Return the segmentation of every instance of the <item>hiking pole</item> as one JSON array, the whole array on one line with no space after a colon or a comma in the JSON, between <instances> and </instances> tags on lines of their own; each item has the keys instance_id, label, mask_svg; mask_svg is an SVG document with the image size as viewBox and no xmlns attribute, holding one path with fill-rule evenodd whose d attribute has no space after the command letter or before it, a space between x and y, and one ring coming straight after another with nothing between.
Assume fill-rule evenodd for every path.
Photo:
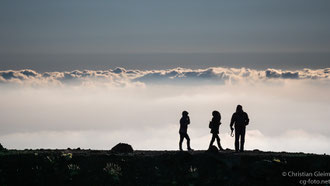
<instances>
[{"instance_id":1,"label":"hiking pole","mask_svg":"<svg viewBox=\"0 0 330 186\"><path fill-rule=\"evenodd\" d=\"M234 137L234 132L233 134L234 129L231 129L231 133L230 136L233 137Z\"/></svg>"}]
</instances>

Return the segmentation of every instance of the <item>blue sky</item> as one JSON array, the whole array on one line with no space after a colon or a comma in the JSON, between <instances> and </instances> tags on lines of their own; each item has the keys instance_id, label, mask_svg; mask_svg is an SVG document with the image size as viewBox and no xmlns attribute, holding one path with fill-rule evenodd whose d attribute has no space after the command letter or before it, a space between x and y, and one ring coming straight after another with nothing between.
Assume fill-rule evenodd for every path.
<instances>
[{"instance_id":1,"label":"blue sky","mask_svg":"<svg viewBox=\"0 0 330 186\"><path fill-rule=\"evenodd\" d=\"M202 63L190 59L192 54L203 54L202 60L209 66L230 66L239 67L252 65L255 57L244 56L232 65L235 60L225 58L221 63L204 54L250 54L256 55L261 66L288 63L290 68L296 65L312 67L311 63L315 63L316 67L329 67L330 39L330 2L326 0L311 1L307 0L275 1L218 1L212 0L208 1L184 0L176 1L172 0L164 1L151 0L131 1L104 1L71 0L45 1L38 0L24 1L12 1L2 0L0 8L0 49L1 69L31 67L38 70L48 70L40 67L43 63L58 66L69 63L68 68L94 68L89 63L95 63L95 68L112 67L118 65L118 59L125 67L146 68L150 65L155 68L182 66L182 61L192 61L192 65ZM172 55L173 62L162 62L161 55L154 57L148 62L149 57L156 54L165 54ZM122 60L118 55L141 55ZM284 58L280 62L275 60L268 63L269 58ZM311 59L322 56L312 62L304 60L306 56ZM185 54L183 60L174 54ZM288 53L293 55L296 61L292 62L292 57L287 57ZM140 58L140 62L134 62L133 58ZM84 61L87 55L91 62ZM264 53L273 55L264 57Z\"/></svg>"}]
</instances>

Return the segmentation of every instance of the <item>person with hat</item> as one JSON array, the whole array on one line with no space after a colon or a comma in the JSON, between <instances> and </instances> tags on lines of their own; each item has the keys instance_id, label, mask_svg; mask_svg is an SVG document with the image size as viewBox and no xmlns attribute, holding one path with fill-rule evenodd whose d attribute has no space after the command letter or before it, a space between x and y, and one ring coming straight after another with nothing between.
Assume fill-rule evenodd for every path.
<instances>
[{"instance_id":1,"label":"person with hat","mask_svg":"<svg viewBox=\"0 0 330 186\"><path fill-rule=\"evenodd\" d=\"M180 136L179 147L180 151L184 151L182 149L182 143L184 139L185 138L187 142L187 147L188 151L194 150L190 147L190 139L188 134L187 133L188 126L190 123L190 119L188 115L189 113L187 111L183 111L182 114L182 116L180 120L180 127L179 132Z\"/></svg>"}]
</instances>

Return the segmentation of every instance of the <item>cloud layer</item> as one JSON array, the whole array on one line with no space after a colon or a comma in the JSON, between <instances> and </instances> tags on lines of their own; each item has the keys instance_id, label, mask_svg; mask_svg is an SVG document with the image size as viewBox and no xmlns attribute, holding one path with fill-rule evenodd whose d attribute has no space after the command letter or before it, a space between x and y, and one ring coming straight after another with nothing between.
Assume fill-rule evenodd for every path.
<instances>
[{"instance_id":1,"label":"cloud layer","mask_svg":"<svg viewBox=\"0 0 330 186\"><path fill-rule=\"evenodd\" d=\"M271 69L263 70L226 68L190 69L179 68L164 70L145 71L117 68L112 70L96 71L47 72L42 74L32 70L0 71L1 82L0 87L0 142L5 146L11 148L55 148L76 147L109 149L118 142L124 142L131 143L136 149L178 149L178 128L182 110L187 110L190 114L191 124L189 128L189 134L192 140L193 149L206 149L210 139L208 124L211 119L213 110L218 110L222 116L220 132L221 140L224 146L233 148L233 140L228 133L230 120L237 104L241 104L250 117L250 123L247 134L247 149L276 150L330 153L328 145L330 129L329 124L330 92L329 69L290 71Z\"/></svg>"},{"instance_id":2,"label":"cloud layer","mask_svg":"<svg viewBox=\"0 0 330 186\"><path fill-rule=\"evenodd\" d=\"M276 69L258 70L246 68L233 68L211 67L213 68L201 69L196 69L178 68L163 70L127 70L123 68L117 68L113 69L96 71L92 70L79 70L59 72L51 72L39 73L30 69L0 71L0 83L10 83L25 84L40 85L44 84L63 85L67 84L86 85L97 82L100 83L122 86L132 83L138 84L139 83L151 84L156 83L168 84L195 83L203 83L222 84L240 81L264 81L278 79L298 79L321 80L330 80L330 68L320 69L307 69L291 71Z\"/></svg>"}]
</instances>

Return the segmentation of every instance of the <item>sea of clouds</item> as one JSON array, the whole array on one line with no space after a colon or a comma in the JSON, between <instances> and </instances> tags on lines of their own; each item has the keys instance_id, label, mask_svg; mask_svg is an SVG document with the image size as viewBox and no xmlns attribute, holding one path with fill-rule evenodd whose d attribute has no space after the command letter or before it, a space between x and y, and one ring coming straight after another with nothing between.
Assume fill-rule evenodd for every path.
<instances>
[{"instance_id":1,"label":"sea of clouds","mask_svg":"<svg viewBox=\"0 0 330 186\"><path fill-rule=\"evenodd\" d=\"M243 105L243 109L248 113L251 120L247 133L246 145L247 149L254 149L278 151L298 151L320 153L330 153L329 142L330 144L330 114L330 68L320 69L305 69L293 71L274 69L259 70L244 68L230 68L215 67L204 69L196 69L178 68L162 70L132 70L120 68L96 71L88 70L65 72L48 72L40 73L29 69L0 71L0 143L9 148L74 148L78 147L85 148L108 149L120 142L126 142L132 144L135 149L162 149L173 150L178 148L178 133L179 121L182 111L186 110L190 113L191 121L188 131L192 141L192 147L196 149L206 149L211 137L208 127L208 123L211 119L213 110L219 110L222 116L222 124L220 128L221 142L225 148L233 148L233 139L229 135L229 122L237 104Z\"/></svg>"},{"instance_id":2,"label":"sea of clouds","mask_svg":"<svg viewBox=\"0 0 330 186\"><path fill-rule=\"evenodd\" d=\"M108 84L123 86L129 83L137 82L157 84L161 83L170 84L175 84L179 83L198 84L202 82L209 83L223 84L227 82L234 82L242 80L247 81L253 81L273 79L303 79L330 80L330 68L320 69L307 69L292 71L288 71L276 69L257 70L246 68L230 68L212 67L205 69L195 69L179 68L163 70L148 70L144 71L140 70L127 70L123 68L117 68L113 69L96 71L92 70L76 70L69 72L49 72L39 73L33 70L28 69L0 71L0 83L20 83L32 85L54 84L56 85L70 83L86 84L87 85L94 81L95 82L102 82Z\"/></svg>"}]
</instances>

